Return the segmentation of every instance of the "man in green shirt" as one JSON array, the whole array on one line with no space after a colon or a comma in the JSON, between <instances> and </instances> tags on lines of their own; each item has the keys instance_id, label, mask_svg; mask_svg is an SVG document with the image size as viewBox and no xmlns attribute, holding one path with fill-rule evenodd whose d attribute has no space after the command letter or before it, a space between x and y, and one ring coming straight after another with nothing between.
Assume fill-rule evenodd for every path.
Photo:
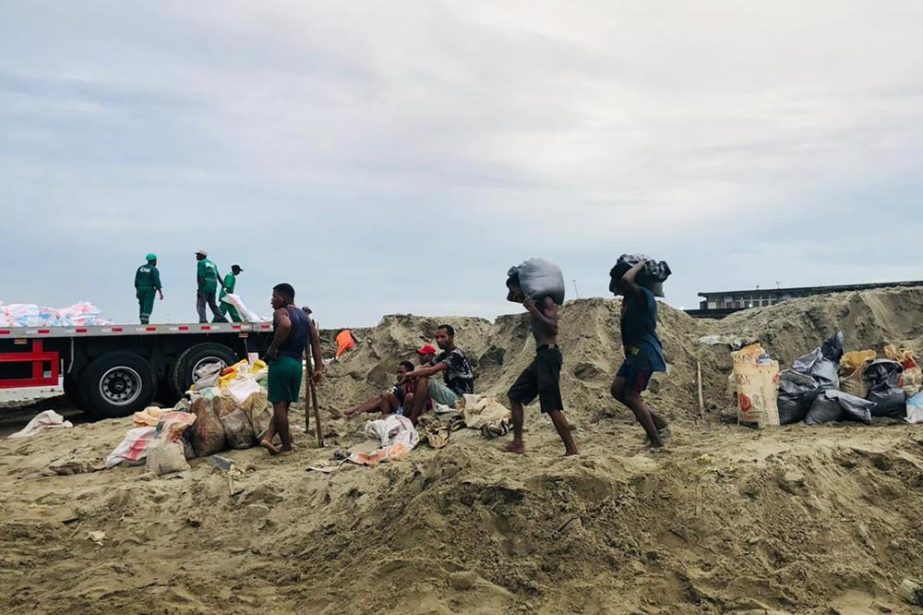
<instances>
[{"instance_id":1,"label":"man in green shirt","mask_svg":"<svg viewBox=\"0 0 923 615\"><path fill-rule=\"evenodd\" d=\"M140 313L140 320L141 324L148 324L153 308L155 297L155 293L159 293L161 301L164 297L162 289L159 272L157 268L157 258L156 254L150 253L146 257L146 263L137 269L134 283L136 290L136 297L139 301Z\"/></svg>"},{"instance_id":2,"label":"man in green shirt","mask_svg":"<svg viewBox=\"0 0 923 615\"><path fill-rule=\"evenodd\" d=\"M197 250L196 257L198 262L197 273L197 310L200 323L207 323L206 312L206 303L211 310L214 317L214 322L227 322L226 318L221 314L216 302L216 295L219 282L218 268L212 261L208 259L206 250Z\"/></svg>"},{"instance_id":3,"label":"man in green shirt","mask_svg":"<svg viewBox=\"0 0 923 615\"><path fill-rule=\"evenodd\" d=\"M232 272L228 274L224 277L222 290L219 296L219 306L222 314L229 316L232 321L236 323L242 322L242 319L237 309L232 305L221 300L224 296L235 292L236 282L237 276L243 271L241 267L235 264L231 267Z\"/></svg>"}]
</instances>

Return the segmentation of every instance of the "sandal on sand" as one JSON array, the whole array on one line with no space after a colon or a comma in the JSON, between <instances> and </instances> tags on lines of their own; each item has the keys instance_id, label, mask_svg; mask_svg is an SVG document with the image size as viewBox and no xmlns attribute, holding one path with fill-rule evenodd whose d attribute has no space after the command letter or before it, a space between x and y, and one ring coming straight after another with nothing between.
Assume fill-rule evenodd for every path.
<instances>
[{"instance_id":1,"label":"sandal on sand","mask_svg":"<svg viewBox=\"0 0 923 615\"><path fill-rule=\"evenodd\" d=\"M481 433L484 438L491 439L505 436L512 430L507 421L504 420L497 423L492 423L485 425L481 428Z\"/></svg>"}]
</instances>

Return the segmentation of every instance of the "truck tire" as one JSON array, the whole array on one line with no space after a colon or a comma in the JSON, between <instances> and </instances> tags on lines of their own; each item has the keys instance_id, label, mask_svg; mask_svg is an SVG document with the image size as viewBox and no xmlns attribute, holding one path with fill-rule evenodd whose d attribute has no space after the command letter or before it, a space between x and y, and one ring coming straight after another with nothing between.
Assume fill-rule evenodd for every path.
<instances>
[{"instance_id":1,"label":"truck tire","mask_svg":"<svg viewBox=\"0 0 923 615\"><path fill-rule=\"evenodd\" d=\"M168 380L167 385L170 392L178 399L184 396L194 382L194 372L203 365L216 362L226 366L232 365L240 360L237 354L230 348L222 344L211 342L204 342L191 347L185 351L177 358L167 376Z\"/></svg>"},{"instance_id":2,"label":"truck tire","mask_svg":"<svg viewBox=\"0 0 923 615\"><path fill-rule=\"evenodd\" d=\"M79 394L85 410L97 419L124 417L141 410L148 406L154 398L157 384L155 372L148 361L139 355L130 352L119 351L106 354L93 361L83 372L80 379Z\"/></svg>"}]
</instances>

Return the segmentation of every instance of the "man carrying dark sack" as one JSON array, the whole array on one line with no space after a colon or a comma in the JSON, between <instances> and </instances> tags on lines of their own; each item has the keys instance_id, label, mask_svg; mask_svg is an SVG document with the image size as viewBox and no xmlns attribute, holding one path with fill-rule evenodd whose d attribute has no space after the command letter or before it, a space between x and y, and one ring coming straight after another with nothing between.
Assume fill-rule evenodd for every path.
<instances>
[{"instance_id":1,"label":"man carrying dark sack","mask_svg":"<svg viewBox=\"0 0 923 615\"><path fill-rule=\"evenodd\" d=\"M612 396L631 410L645 431L651 447L659 448L670 434L667 422L649 408L642 398L642 394L647 388L654 372L666 372L662 346L656 332L657 324L657 304L653 291L638 283L638 277L647 262L642 261L632 266L621 262L610 271L610 291L623 297L621 313L621 335L625 353L625 359L614 379L611 389Z\"/></svg>"},{"instance_id":2,"label":"man carrying dark sack","mask_svg":"<svg viewBox=\"0 0 923 615\"><path fill-rule=\"evenodd\" d=\"M525 295L520 285L518 274L511 274L507 281L508 301L522 304L531 316L530 328L536 342L536 357L530 365L519 377L508 393L511 406L514 440L507 446L506 451L520 454L524 453L523 432L524 411L523 406L532 403L537 396L540 400L541 412L548 414L565 446L565 456L577 455L578 451L572 437L571 430L563 411L563 403L560 388L560 372L563 360L561 351L557 344L558 326L558 308L553 299L547 296L535 300Z\"/></svg>"}]
</instances>

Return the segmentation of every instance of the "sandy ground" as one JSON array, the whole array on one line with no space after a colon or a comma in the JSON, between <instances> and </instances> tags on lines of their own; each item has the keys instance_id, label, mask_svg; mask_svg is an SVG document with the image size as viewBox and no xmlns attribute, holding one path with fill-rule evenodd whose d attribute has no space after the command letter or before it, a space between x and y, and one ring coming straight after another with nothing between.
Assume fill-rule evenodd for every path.
<instances>
[{"instance_id":1,"label":"sandy ground","mask_svg":"<svg viewBox=\"0 0 923 615\"><path fill-rule=\"evenodd\" d=\"M241 471L230 488L224 474L205 460L193 460L191 472L151 480L138 468L92 471L125 435L130 419L85 424L23 440L0 440L0 609L4 613L59 612L82 613L341 613L352 612L461 613L913 613L894 593L905 577L923 577L923 427L880 423L871 427L849 424L812 428L798 425L756 432L734 425L725 390L729 349L697 342L702 335L757 335L784 363L811 349L841 322L851 349L893 342L920 346L923 292L888 291L796 302L714 323L698 322L665 307L660 323L671 370L653 385L648 400L674 422L674 435L666 452L648 452L640 429L605 394L619 355L617 303L592 300L567 305L562 323L565 401L582 456L568 459L548 420L528 408L525 457L500 452L505 440L486 440L473 430L453 433L446 448L436 451L423 445L402 462L371 468L346 465L329 475L307 469L331 458L334 450L361 443L362 420L333 420L334 413L387 385L393 366L440 323L435 319L391 315L364 336L359 349L331 371L320 392L328 445L318 450L304 433L301 409L292 414L300 449L288 458L270 458L257 449L225 453ZM478 390L500 396L532 355L524 319L506 316L493 323L457 317L458 340L478 366ZM704 420L697 415L694 378L696 360L704 365L708 411Z\"/></svg>"}]
</instances>

